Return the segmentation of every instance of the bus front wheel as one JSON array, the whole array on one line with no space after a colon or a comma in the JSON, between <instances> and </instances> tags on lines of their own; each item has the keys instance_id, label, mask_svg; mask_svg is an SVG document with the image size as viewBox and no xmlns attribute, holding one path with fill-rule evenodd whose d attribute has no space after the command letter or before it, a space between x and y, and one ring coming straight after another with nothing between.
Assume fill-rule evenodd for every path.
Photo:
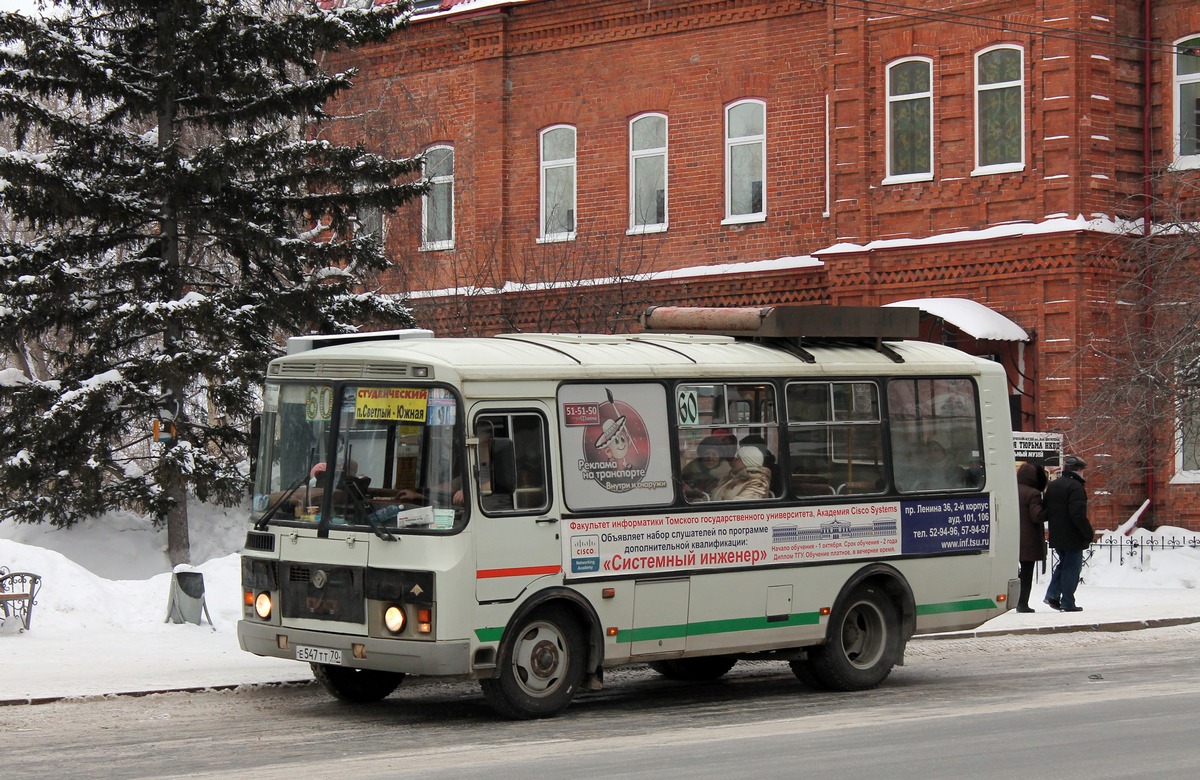
<instances>
[{"instance_id":1,"label":"bus front wheel","mask_svg":"<svg viewBox=\"0 0 1200 780\"><path fill-rule=\"evenodd\" d=\"M560 607L547 607L525 618L506 638L501 649L498 677L480 680L482 691L493 708L503 716L515 719L529 719L551 717L560 713L568 706L582 682L585 669L585 646L578 623L568 611Z\"/></svg>"},{"instance_id":2,"label":"bus front wheel","mask_svg":"<svg viewBox=\"0 0 1200 780\"><path fill-rule=\"evenodd\" d=\"M826 644L809 651L809 669L820 685L830 690L845 691L865 690L876 687L884 681L901 657L902 645L897 608L877 586L863 585L855 589L832 618Z\"/></svg>"},{"instance_id":3,"label":"bus front wheel","mask_svg":"<svg viewBox=\"0 0 1200 780\"><path fill-rule=\"evenodd\" d=\"M313 663L311 667L315 678L331 695L340 700L352 703L368 703L382 700L395 691L405 677L403 673L335 666Z\"/></svg>"}]
</instances>

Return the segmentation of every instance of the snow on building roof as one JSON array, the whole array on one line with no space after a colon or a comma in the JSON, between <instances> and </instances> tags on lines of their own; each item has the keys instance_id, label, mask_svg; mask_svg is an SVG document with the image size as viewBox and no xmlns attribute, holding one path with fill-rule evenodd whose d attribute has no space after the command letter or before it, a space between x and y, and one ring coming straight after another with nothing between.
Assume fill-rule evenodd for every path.
<instances>
[{"instance_id":1,"label":"snow on building roof","mask_svg":"<svg viewBox=\"0 0 1200 780\"><path fill-rule=\"evenodd\" d=\"M475 12L498 7L524 4L535 0L413 0L413 15L425 19L440 16L444 16ZM397 0L317 0L317 6L325 10L332 10L342 8L362 8L387 5L397 2Z\"/></svg>"},{"instance_id":2,"label":"snow on building roof","mask_svg":"<svg viewBox=\"0 0 1200 780\"><path fill-rule=\"evenodd\" d=\"M1110 233L1122 233L1140 231L1140 221L1115 220L1105 216L1095 216L1092 220L1079 215L1074 218L1051 216L1040 222L1017 222L993 226L978 230L964 230L916 238L901 238L876 240L864 244L840 243L812 252L815 257L835 254L986 240L1020 236L1043 235L1079 231Z\"/></svg>"},{"instance_id":3,"label":"snow on building roof","mask_svg":"<svg viewBox=\"0 0 1200 780\"><path fill-rule=\"evenodd\" d=\"M979 340L1014 341L1029 341L1028 334L1018 325L1003 315L976 301L963 298L921 298L894 302L885 305L891 307L916 307L929 314L940 318L954 325L967 334Z\"/></svg>"},{"instance_id":4,"label":"snow on building roof","mask_svg":"<svg viewBox=\"0 0 1200 780\"><path fill-rule=\"evenodd\" d=\"M478 295L511 293L538 290L565 289L613 284L626 284L717 275L736 275L805 268L818 268L824 266L823 262L811 256L796 256L766 260L698 266L632 275L628 277L614 277L532 283L506 282L503 286L492 288L462 287L408 292L408 298L426 298L453 295Z\"/></svg>"}]
</instances>

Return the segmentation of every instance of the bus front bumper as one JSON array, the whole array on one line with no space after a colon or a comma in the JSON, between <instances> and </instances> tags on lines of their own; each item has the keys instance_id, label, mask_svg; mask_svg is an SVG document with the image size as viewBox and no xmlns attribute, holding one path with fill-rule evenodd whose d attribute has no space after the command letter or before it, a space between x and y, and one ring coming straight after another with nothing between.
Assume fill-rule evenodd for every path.
<instances>
[{"instance_id":1,"label":"bus front bumper","mask_svg":"<svg viewBox=\"0 0 1200 780\"><path fill-rule=\"evenodd\" d=\"M255 655L295 660L297 646L341 651L342 666L430 676L459 676L470 674L470 649L468 640L438 642L384 639L296 629L241 620L238 624L238 639L240 648ZM362 645L361 657L355 657L354 645Z\"/></svg>"}]
</instances>

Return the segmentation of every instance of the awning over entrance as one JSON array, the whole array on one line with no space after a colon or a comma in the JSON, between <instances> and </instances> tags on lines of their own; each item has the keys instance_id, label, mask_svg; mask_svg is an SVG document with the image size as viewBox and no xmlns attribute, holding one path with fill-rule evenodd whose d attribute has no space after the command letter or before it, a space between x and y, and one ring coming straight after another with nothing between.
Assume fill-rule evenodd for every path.
<instances>
[{"instance_id":1,"label":"awning over entrance","mask_svg":"<svg viewBox=\"0 0 1200 780\"><path fill-rule=\"evenodd\" d=\"M1001 314L973 300L961 298L924 298L893 302L885 305L895 307L915 307L930 315L937 317L955 326L965 333L979 340L1012 341L1025 342L1029 340L1027 333L1020 326Z\"/></svg>"}]
</instances>

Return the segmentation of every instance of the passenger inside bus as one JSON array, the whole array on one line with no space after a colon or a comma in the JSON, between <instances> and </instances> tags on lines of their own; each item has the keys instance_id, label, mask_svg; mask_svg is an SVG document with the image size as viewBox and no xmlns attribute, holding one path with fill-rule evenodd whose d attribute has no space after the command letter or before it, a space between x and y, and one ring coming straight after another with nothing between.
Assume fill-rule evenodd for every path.
<instances>
[{"instance_id":1,"label":"passenger inside bus","mask_svg":"<svg viewBox=\"0 0 1200 780\"><path fill-rule=\"evenodd\" d=\"M765 466L764 450L754 445L748 445L739 448L731 464L731 473L717 484L711 494L711 500L718 501L747 500L767 498L771 496L771 473Z\"/></svg>"},{"instance_id":2,"label":"passenger inside bus","mask_svg":"<svg viewBox=\"0 0 1200 780\"><path fill-rule=\"evenodd\" d=\"M777 478L777 460L763 436L756 434L744 436L738 443L739 447L754 446L761 450L764 458L763 466L770 473L770 489L773 495L778 495Z\"/></svg>"},{"instance_id":3,"label":"passenger inside bus","mask_svg":"<svg viewBox=\"0 0 1200 780\"><path fill-rule=\"evenodd\" d=\"M934 434L927 437L919 457L897 459L897 487L903 490L932 490L961 488L967 486L967 472L957 464L955 457L942 436Z\"/></svg>"},{"instance_id":4,"label":"passenger inside bus","mask_svg":"<svg viewBox=\"0 0 1200 780\"><path fill-rule=\"evenodd\" d=\"M714 435L705 437L697 447L697 457L686 464L681 471L681 479L685 495L689 500L693 500L704 494L710 493L722 479L729 475L732 469L730 462L723 452L727 448L732 449L722 438Z\"/></svg>"}]
</instances>

